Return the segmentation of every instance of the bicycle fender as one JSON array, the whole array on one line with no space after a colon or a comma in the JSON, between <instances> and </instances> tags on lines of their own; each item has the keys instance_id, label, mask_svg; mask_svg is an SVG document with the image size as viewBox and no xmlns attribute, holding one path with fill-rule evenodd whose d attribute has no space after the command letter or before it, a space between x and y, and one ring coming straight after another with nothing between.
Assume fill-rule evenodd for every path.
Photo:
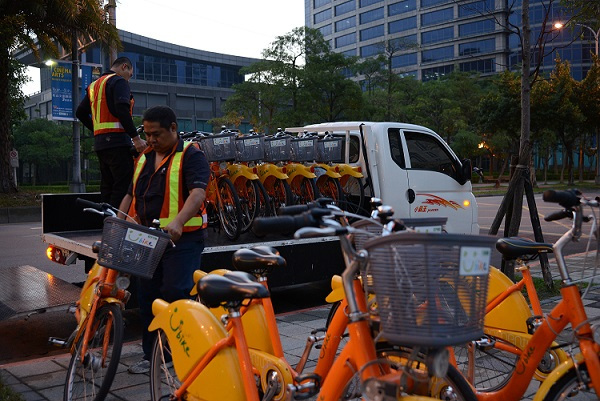
<instances>
[{"instance_id":1,"label":"bicycle fender","mask_svg":"<svg viewBox=\"0 0 600 401\"><path fill-rule=\"evenodd\" d=\"M343 300L345 297L345 295L342 283L342 279L340 275L334 275L331 280L331 284L332 290L327 296L325 300L329 303L334 303Z\"/></svg>"},{"instance_id":2,"label":"bicycle fender","mask_svg":"<svg viewBox=\"0 0 600 401\"><path fill-rule=\"evenodd\" d=\"M251 348L249 351L253 367L259 371L261 384L261 386L264 392L267 388L268 384L267 382L270 371L275 371L282 380L284 384L280 390L272 399L273 400L278 401L285 400L287 396L287 386L293 383L293 378L290 366L282 360L267 352Z\"/></svg>"},{"instance_id":3,"label":"bicycle fender","mask_svg":"<svg viewBox=\"0 0 600 401\"><path fill-rule=\"evenodd\" d=\"M179 300L170 304L158 298L153 302L152 311L155 316L148 329L150 331L161 329L167 336L173 357L174 369L179 379L187 376L196 364L216 342L225 338L227 334L223 326L209 310L202 304L189 300ZM237 355L233 347L226 347L219 352L193 382L188 389L189 394L204 400L237 400L241 401L245 399L243 382Z\"/></svg>"},{"instance_id":4,"label":"bicycle fender","mask_svg":"<svg viewBox=\"0 0 600 401\"><path fill-rule=\"evenodd\" d=\"M570 357L557 366L548 376L541 384L533 400L534 401L542 401L547 395L551 387L562 377L571 370L575 368L573 360ZM578 364L584 361L583 354L579 353L573 357Z\"/></svg>"},{"instance_id":5,"label":"bicycle fender","mask_svg":"<svg viewBox=\"0 0 600 401\"><path fill-rule=\"evenodd\" d=\"M353 166L346 164L337 164L336 166L340 175L342 176L349 175L358 178L363 178L364 176L361 172L357 171Z\"/></svg>"},{"instance_id":6,"label":"bicycle fender","mask_svg":"<svg viewBox=\"0 0 600 401\"><path fill-rule=\"evenodd\" d=\"M297 176L303 176L310 179L316 178L316 175L309 170L306 166L296 163L291 163L286 166L286 173L288 176L288 183L292 184L291 183L293 179Z\"/></svg>"},{"instance_id":7,"label":"bicycle fender","mask_svg":"<svg viewBox=\"0 0 600 401\"><path fill-rule=\"evenodd\" d=\"M239 164L228 164L227 168L231 181L235 183L236 177L242 176L250 180L255 180L259 179L258 175L257 175L247 166Z\"/></svg>"},{"instance_id":8,"label":"bicycle fender","mask_svg":"<svg viewBox=\"0 0 600 401\"><path fill-rule=\"evenodd\" d=\"M271 164L266 165L262 165L258 167L258 176L262 183L270 176L273 176L278 179L285 180L289 178L287 174L282 172L278 166Z\"/></svg>"},{"instance_id":9,"label":"bicycle fender","mask_svg":"<svg viewBox=\"0 0 600 401\"><path fill-rule=\"evenodd\" d=\"M322 163L317 163L319 164L315 164L315 169L321 169L323 172L319 177L324 175L333 178L337 179L341 178L341 175L337 172L330 166L326 164Z\"/></svg>"},{"instance_id":10,"label":"bicycle fender","mask_svg":"<svg viewBox=\"0 0 600 401\"><path fill-rule=\"evenodd\" d=\"M513 293L495 308L486 314L484 324L488 327L518 332L527 333L527 319L532 316L531 310L523 295L518 291ZM497 268L491 266L488 287L487 303L491 301L513 284L511 280Z\"/></svg>"}]
</instances>

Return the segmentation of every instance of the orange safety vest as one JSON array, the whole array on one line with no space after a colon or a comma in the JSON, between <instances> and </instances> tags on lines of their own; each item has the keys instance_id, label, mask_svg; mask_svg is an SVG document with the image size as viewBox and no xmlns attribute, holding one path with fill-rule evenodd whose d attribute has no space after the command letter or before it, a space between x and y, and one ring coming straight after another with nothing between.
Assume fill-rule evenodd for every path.
<instances>
[{"instance_id":1,"label":"orange safety vest","mask_svg":"<svg viewBox=\"0 0 600 401\"><path fill-rule=\"evenodd\" d=\"M159 219L161 228L166 227L169 223L173 221L184 205L182 182L182 167L184 154L193 142L184 142L183 150L180 152L175 151L169 163L165 188L165 193ZM204 202L197 214L184 224L183 232L193 231L207 227L207 215ZM135 193L137 182L147 160L143 153L136 162L133 179L133 200L130 209L130 215L135 214Z\"/></svg>"},{"instance_id":2,"label":"orange safety vest","mask_svg":"<svg viewBox=\"0 0 600 401\"><path fill-rule=\"evenodd\" d=\"M102 76L88 86L88 94L90 99L93 125L94 129L94 135L99 135L108 133L125 132L125 130L117 117L116 117L109 111L106 95L106 85L109 79L117 75L115 73ZM134 101L131 98L130 105L130 114L132 114Z\"/></svg>"}]
</instances>

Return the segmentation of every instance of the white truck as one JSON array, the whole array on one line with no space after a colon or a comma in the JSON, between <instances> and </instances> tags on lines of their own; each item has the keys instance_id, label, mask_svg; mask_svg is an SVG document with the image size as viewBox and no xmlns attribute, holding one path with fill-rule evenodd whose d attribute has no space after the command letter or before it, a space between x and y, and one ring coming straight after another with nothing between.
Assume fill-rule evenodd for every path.
<instances>
[{"instance_id":1,"label":"white truck","mask_svg":"<svg viewBox=\"0 0 600 401\"><path fill-rule=\"evenodd\" d=\"M470 160L460 160L444 140L430 129L417 125L387 122L335 122L309 125L302 127L287 128L286 132L316 132L320 134L328 133L346 137L344 143L351 145L344 147L343 153L346 163L360 165L365 176L365 186L368 194L382 199L384 204L392 206L395 211L395 216L402 218L447 217L446 230L452 233L479 234L479 226L477 220L478 210L471 183L472 165Z\"/></svg>"},{"instance_id":2,"label":"white truck","mask_svg":"<svg viewBox=\"0 0 600 401\"><path fill-rule=\"evenodd\" d=\"M376 196L394 208L396 218L421 218L426 217L447 218L446 228L448 232L478 234L477 203L471 191L471 177L472 169L470 160L460 161L448 145L434 132L424 127L402 123L336 122L285 129L292 133L305 131L323 133L327 132L344 137L343 154L347 164L360 165L363 173L367 196ZM274 287L299 284L327 279L341 271L342 259L337 239L327 237L296 240L289 237L273 237L257 238L251 233L243 234L234 245L217 232L210 231L203 255L203 268L208 269L231 266L231 255L236 249L262 244L277 247L288 262L288 268L273 273L270 282ZM83 213L75 203L77 196L98 202L100 194L59 194L44 196L42 206L43 239L51 248L48 253L57 263L70 264L79 259L86 260L86 268L90 268L96 258L90 247L94 241L100 239L102 219L95 215Z\"/></svg>"}]
</instances>

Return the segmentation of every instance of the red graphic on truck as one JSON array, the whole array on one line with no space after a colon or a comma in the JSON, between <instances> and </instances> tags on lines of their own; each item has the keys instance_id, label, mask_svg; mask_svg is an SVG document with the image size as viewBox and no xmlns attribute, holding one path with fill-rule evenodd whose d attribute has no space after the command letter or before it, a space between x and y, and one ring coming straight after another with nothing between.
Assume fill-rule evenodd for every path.
<instances>
[{"instance_id":1,"label":"red graphic on truck","mask_svg":"<svg viewBox=\"0 0 600 401\"><path fill-rule=\"evenodd\" d=\"M453 210L464 209L461 205L453 201L445 199L435 195L431 194L415 194L418 196L428 197L423 201L421 206L416 206L414 210L417 213L427 213L439 211L439 206L440 207L449 207L455 209ZM436 205L438 208L435 208Z\"/></svg>"}]
</instances>

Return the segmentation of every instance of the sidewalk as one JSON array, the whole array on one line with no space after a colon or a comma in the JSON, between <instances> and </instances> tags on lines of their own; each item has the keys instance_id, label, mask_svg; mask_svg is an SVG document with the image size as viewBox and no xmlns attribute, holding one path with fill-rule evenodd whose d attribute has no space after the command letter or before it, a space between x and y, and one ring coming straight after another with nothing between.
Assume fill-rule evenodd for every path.
<instances>
[{"instance_id":1,"label":"sidewalk","mask_svg":"<svg viewBox=\"0 0 600 401\"><path fill-rule=\"evenodd\" d=\"M3 365L0 365L0 375L4 383L23 396L26 401L52 401L62 399L67 366L71 355L61 355ZM329 311L329 305L316 308L279 315L277 321L286 357L293 367L297 363L304 349L307 338L312 330L325 326L325 320ZM127 372L128 367L141 359L142 354L140 342L125 343L119 368L107 400L136 401L149 400L149 378L148 374L132 375ZM574 279L578 279L577 272L582 270L585 261L588 271L595 260L595 252L589 254L586 261L583 255L575 255L568 258L568 263ZM600 316L600 286L591 289L584 302L589 317ZM542 301L543 310L548 313L560 299L560 296ZM315 365L319 350L313 350L306 371L310 372ZM531 399L536 392L538 385L534 380L523 399ZM561 334L560 339L569 339L571 328ZM555 263L551 259L551 270L554 276L558 274ZM532 270L536 276L541 276L540 269L533 265Z\"/></svg>"}]
</instances>

